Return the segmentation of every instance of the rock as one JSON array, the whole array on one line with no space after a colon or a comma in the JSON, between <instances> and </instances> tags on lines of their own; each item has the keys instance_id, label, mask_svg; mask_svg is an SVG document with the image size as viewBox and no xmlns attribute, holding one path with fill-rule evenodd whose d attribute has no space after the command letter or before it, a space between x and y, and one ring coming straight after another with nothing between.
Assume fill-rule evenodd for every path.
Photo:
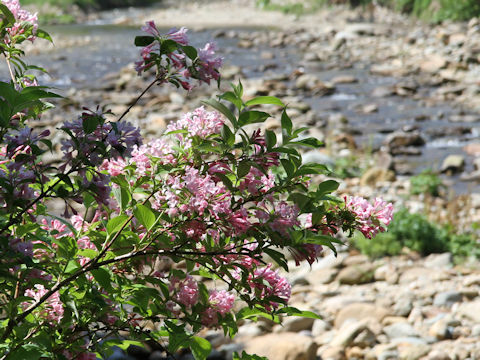
<instances>
[{"instance_id":1,"label":"rock","mask_svg":"<svg viewBox=\"0 0 480 360\"><path fill-rule=\"evenodd\" d=\"M309 271L307 275L305 276L308 283L312 285L321 284L328 284L335 280L336 277L338 273L338 270L334 268L327 268L325 269Z\"/></svg>"},{"instance_id":2,"label":"rock","mask_svg":"<svg viewBox=\"0 0 480 360\"><path fill-rule=\"evenodd\" d=\"M357 322L353 322L349 321L344 323L338 331L336 335L330 343L330 345L336 347L338 346L344 348L350 346L353 342L356 337L363 331L367 329L367 325L365 321Z\"/></svg>"},{"instance_id":3,"label":"rock","mask_svg":"<svg viewBox=\"0 0 480 360\"><path fill-rule=\"evenodd\" d=\"M323 164L331 168L335 167L335 161L329 155L322 151L318 149L314 150L308 151L302 155L302 159L303 163L312 163L310 162L316 163Z\"/></svg>"},{"instance_id":4,"label":"rock","mask_svg":"<svg viewBox=\"0 0 480 360\"><path fill-rule=\"evenodd\" d=\"M450 339L452 336L452 332L453 328L449 326L449 322L448 319L442 318L434 323L430 328L429 330L429 334L439 340Z\"/></svg>"},{"instance_id":5,"label":"rock","mask_svg":"<svg viewBox=\"0 0 480 360\"><path fill-rule=\"evenodd\" d=\"M368 360L397 360L398 358L398 352L395 345L391 344L379 344L374 347L365 355L365 359Z\"/></svg>"},{"instance_id":6,"label":"rock","mask_svg":"<svg viewBox=\"0 0 480 360\"><path fill-rule=\"evenodd\" d=\"M268 334L250 339L245 345L245 351L250 354L254 354L267 357L268 359L283 360L315 360L316 358L317 345L310 337L293 333L289 333L284 333Z\"/></svg>"},{"instance_id":7,"label":"rock","mask_svg":"<svg viewBox=\"0 0 480 360\"><path fill-rule=\"evenodd\" d=\"M378 105L374 104L367 104L363 106L362 105L361 112L365 114L369 114L374 113L378 111Z\"/></svg>"},{"instance_id":8,"label":"rock","mask_svg":"<svg viewBox=\"0 0 480 360\"><path fill-rule=\"evenodd\" d=\"M480 324L480 300L475 301L463 303L458 306L456 310L456 312L459 316L467 318L478 324L479 322Z\"/></svg>"},{"instance_id":9,"label":"rock","mask_svg":"<svg viewBox=\"0 0 480 360\"><path fill-rule=\"evenodd\" d=\"M413 146L424 146L425 142L424 138L417 132L395 132L388 135L383 142L388 148L393 149L400 147Z\"/></svg>"},{"instance_id":10,"label":"rock","mask_svg":"<svg viewBox=\"0 0 480 360\"><path fill-rule=\"evenodd\" d=\"M324 350L320 352L320 355L322 360L343 360L346 358L344 348L340 346L336 346L338 347L329 347Z\"/></svg>"},{"instance_id":11,"label":"rock","mask_svg":"<svg viewBox=\"0 0 480 360\"><path fill-rule=\"evenodd\" d=\"M440 170L440 172L445 173L452 173L450 174L457 173L463 171L465 164L465 160L464 156L451 154L446 157L443 161Z\"/></svg>"},{"instance_id":12,"label":"rock","mask_svg":"<svg viewBox=\"0 0 480 360\"><path fill-rule=\"evenodd\" d=\"M405 322L401 323L399 322L388 326L384 327L383 332L391 339L396 338L413 337L417 337L418 333L409 323Z\"/></svg>"},{"instance_id":13,"label":"rock","mask_svg":"<svg viewBox=\"0 0 480 360\"><path fill-rule=\"evenodd\" d=\"M431 254L424 259L424 266L427 268L444 268L442 269L454 267L453 266L453 257L451 253L444 253L440 254Z\"/></svg>"},{"instance_id":14,"label":"rock","mask_svg":"<svg viewBox=\"0 0 480 360\"><path fill-rule=\"evenodd\" d=\"M435 281L444 278L445 274L436 269L431 269L420 267L415 267L404 270L400 276L399 281L400 284L410 284L414 283L421 284L430 284Z\"/></svg>"},{"instance_id":15,"label":"rock","mask_svg":"<svg viewBox=\"0 0 480 360\"><path fill-rule=\"evenodd\" d=\"M389 313L389 311L383 307L368 303L353 303L343 307L337 314L334 324L336 328L340 328L346 320L351 320L360 321L366 319L372 319L376 322L380 323Z\"/></svg>"},{"instance_id":16,"label":"rock","mask_svg":"<svg viewBox=\"0 0 480 360\"><path fill-rule=\"evenodd\" d=\"M412 298L411 294L407 294L399 297L397 299L394 306L393 307L394 314L398 316L404 317L408 317L413 308Z\"/></svg>"},{"instance_id":17,"label":"rock","mask_svg":"<svg viewBox=\"0 0 480 360\"><path fill-rule=\"evenodd\" d=\"M447 119L451 122L455 122L455 123L459 122L472 123L480 122L480 116L476 115L468 115L462 114L464 115L452 115Z\"/></svg>"},{"instance_id":18,"label":"rock","mask_svg":"<svg viewBox=\"0 0 480 360\"><path fill-rule=\"evenodd\" d=\"M314 95L322 96L331 94L335 91L335 87L333 85L324 83L314 75L308 74L304 74L299 76L296 80L295 84L296 88L307 91L311 91Z\"/></svg>"},{"instance_id":19,"label":"rock","mask_svg":"<svg viewBox=\"0 0 480 360\"><path fill-rule=\"evenodd\" d=\"M374 273L374 279L377 281L385 281L390 284L394 284L397 283L399 277L398 273L398 269L396 269L394 265L390 264L386 264L377 268Z\"/></svg>"},{"instance_id":20,"label":"rock","mask_svg":"<svg viewBox=\"0 0 480 360\"><path fill-rule=\"evenodd\" d=\"M331 83L336 84L346 84L357 83L358 81L358 79L356 77L348 75L342 75L335 77L332 80L331 78Z\"/></svg>"},{"instance_id":21,"label":"rock","mask_svg":"<svg viewBox=\"0 0 480 360\"><path fill-rule=\"evenodd\" d=\"M451 360L450 356L448 355L447 351L439 350L431 350L427 357L427 360Z\"/></svg>"},{"instance_id":22,"label":"rock","mask_svg":"<svg viewBox=\"0 0 480 360\"><path fill-rule=\"evenodd\" d=\"M389 170L379 167L372 167L365 172L360 179L360 186L374 186L378 182L391 182L395 180L395 174L393 171Z\"/></svg>"},{"instance_id":23,"label":"rock","mask_svg":"<svg viewBox=\"0 0 480 360\"><path fill-rule=\"evenodd\" d=\"M455 291L448 291L444 292L437 293L434 299L433 304L434 306L445 307L451 307L454 303L462 301L463 297L462 293Z\"/></svg>"},{"instance_id":24,"label":"rock","mask_svg":"<svg viewBox=\"0 0 480 360\"><path fill-rule=\"evenodd\" d=\"M316 337L321 335L327 331L331 329L331 324L326 321L322 319L315 319L311 329L312 335L312 336Z\"/></svg>"},{"instance_id":25,"label":"rock","mask_svg":"<svg viewBox=\"0 0 480 360\"><path fill-rule=\"evenodd\" d=\"M353 285L362 284L372 282L374 278L373 279L374 270L370 264L362 264L356 265L349 266L341 270L338 274L336 280L342 284Z\"/></svg>"},{"instance_id":26,"label":"rock","mask_svg":"<svg viewBox=\"0 0 480 360\"><path fill-rule=\"evenodd\" d=\"M423 344L419 344L421 345L407 345L399 346L399 358L402 360L417 360L426 355L430 352L431 347L429 345Z\"/></svg>"},{"instance_id":27,"label":"rock","mask_svg":"<svg viewBox=\"0 0 480 360\"><path fill-rule=\"evenodd\" d=\"M281 333L282 332L298 332L304 330L311 330L315 319L311 318L303 317L288 317L283 323L281 327L279 328Z\"/></svg>"},{"instance_id":28,"label":"rock","mask_svg":"<svg viewBox=\"0 0 480 360\"><path fill-rule=\"evenodd\" d=\"M385 86L381 86L374 89L371 95L374 97L381 98L388 97L394 94L395 92L394 88L393 87Z\"/></svg>"},{"instance_id":29,"label":"rock","mask_svg":"<svg viewBox=\"0 0 480 360\"><path fill-rule=\"evenodd\" d=\"M431 73L435 73L444 68L448 65L448 61L443 57L439 55L430 55L428 58L420 63L420 69L425 72Z\"/></svg>"}]
</instances>

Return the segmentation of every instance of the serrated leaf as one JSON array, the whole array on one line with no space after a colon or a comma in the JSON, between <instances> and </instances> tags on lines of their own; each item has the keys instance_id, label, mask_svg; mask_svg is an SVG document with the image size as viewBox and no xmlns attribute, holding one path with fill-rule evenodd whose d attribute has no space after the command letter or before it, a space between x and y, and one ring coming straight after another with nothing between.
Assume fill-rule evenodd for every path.
<instances>
[{"instance_id":1,"label":"serrated leaf","mask_svg":"<svg viewBox=\"0 0 480 360\"><path fill-rule=\"evenodd\" d=\"M206 360L210 353L211 353L212 347L209 341L203 338L197 337L198 336L193 336L190 340L189 342L190 348L195 359L198 360Z\"/></svg>"},{"instance_id":2,"label":"serrated leaf","mask_svg":"<svg viewBox=\"0 0 480 360\"><path fill-rule=\"evenodd\" d=\"M278 98L273 96L260 96L259 97L255 97L255 98L250 100L245 103L246 106L251 106L265 104L277 105L285 108L285 104Z\"/></svg>"},{"instance_id":3,"label":"serrated leaf","mask_svg":"<svg viewBox=\"0 0 480 360\"><path fill-rule=\"evenodd\" d=\"M136 219L148 230L152 228L155 223L156 219L155 215L152 210L148 207L144 205L140 204L139 203L133 211Z\"/></svg>"}]
</instances>

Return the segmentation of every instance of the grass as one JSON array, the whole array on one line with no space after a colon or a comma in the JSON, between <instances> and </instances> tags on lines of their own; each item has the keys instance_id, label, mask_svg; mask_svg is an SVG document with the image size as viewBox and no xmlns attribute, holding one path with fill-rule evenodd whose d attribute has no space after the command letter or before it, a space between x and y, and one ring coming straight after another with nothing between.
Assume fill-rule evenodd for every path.
<instances>
[{"instance_id":1,"label":"grass","mask_svg":"<svg viewBox=\"0 0 480 360\"><path fill-rule=\"evenodd\" d=\"M376 0L376 3L419 18L426 21L436 23L446 20L463 21L480 16L480 0ZM285 13L300 16L317 10L323 6L335 4L348 4L354 7L359 6L366 6L375 0L307 0L302 1L296 0L285 1L269 0L257 0L256 3L259 8L269 10L281 11Z\"/></svg>"}]
</instances>

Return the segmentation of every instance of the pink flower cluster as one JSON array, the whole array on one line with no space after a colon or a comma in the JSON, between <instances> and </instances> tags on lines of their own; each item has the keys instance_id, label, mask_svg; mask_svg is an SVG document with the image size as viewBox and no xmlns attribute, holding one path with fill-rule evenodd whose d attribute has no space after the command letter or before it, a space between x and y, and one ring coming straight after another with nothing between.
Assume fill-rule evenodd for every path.
<instances>
[{"instance_id":1,"label":"pink flower cluster","mask_svg":"<svg viewBox=\"0 0 480 360\"><path fill-rule=\"evenodd\" d=\"M192 137L197 136L204 139L213 134L219 134L224 124L224 120L219 113L215 112L206 111L204 107L202 106L189 113L184 114L180 120L171 123L167 126L166 133L178 130L188 130L188 137ZM189 148L191 145L191 139L187 140L187 143L182 134L176 134L178 139L182 142L185 148Z\"/></svg>"},{"instance_id":2,"label":"pink flower cluster","mask_svg":"<svg viewBox=\"0 0 480 360\"><path fill-rule=\"evenodd\" d=\"M201 320L203 325L208 327L216 325L218 322L218 314L222 315L222 316L230 312L233 307L235 300L235 296L231 293L225 290L213 290L209 296L209 306L204 312Z\"/></svg>"},{"instance_id":3,"label":"pink flower cluster","mask_svg":"<svg viewBox=\"0 0 480 360\"><path fill-rule=\"evenodd\" d=\"M194 305L198 302L199 294L198 284L197 283L192 276L188 275L185 279L179 279L173 276L170 281L169 290L172 294L172 299L176 302L182 304L187 307L190 307Z\"/></svg>"},{"instance_id":4,"label":"pink flower cluster","mask_svg":"<svg viewBox=\"0 0 480 360\"><path fill-rule=\"evenodd\" d=\"M182 46L188 46L189 42L186 34L188 30L183 27L179 30L175 29L171 29L167 34L161 35L158 29L153 21L149 21L141 29L154 37L154 41L141 49L141 55L142 59L135 62L135 69L139 75L156 65L159 77L164 77L162 81L169 81L182 87L186 90L190 90L193 88L192 79L209 84L211 80L218 80L220 76L218 69L222 64L222 58L215 56L215 45L212 43L207 43L204 48L198 50L196 59L190 58L185 52ZM176 50L163 54L160 53L162 43L167 40L173 40L179 45Z\"/></svg>"},{"instance_id":5,"label":"pink flower cluster","mask_svg":"<svg viewBox=\"0 0 480 360\"><path fill-rule=\"evenodd\" d=\"M20 5L19 0L2 0L2 2L12 13L16 20L16 21L13 27L7 28L7 32L9 33L10 39L4 39L5 43L9 43L12 38L25 32L26 26L33 26L33 35L28 38L29 40L34 41L36 37L34 36L36 31L38 27L38 21L37 14L32 14L26 10L22 9Z\"/></svg>"},{"instance_id":6,"label":"pink flower cluster","mask_svg":"<svg viewBox=\"0 0 480 360\"><path fill-rule=\"evenodd\" d=\"M38 316L48 321L52 325L59 322L63 317L64 311L63 304L60 299L59 293L55 292L45 302L37 313ZM36 301L39 301L48 291L43 285L39 284L35 284L34 287L36 289L29 289L25 291L24 295L32 298ZM22 303L22 304L25 309L29 307L31 303L26 302Z\"/></svg>"},{"instance_id":7,"label":"pink flower cluster","mask_svg":"<svg viewBox=\"0 0 480 360\"><path fill-rule=\"evenodd\" d=\"M357 228L364 236L371 239L377 234L386 230L385 226L388 226L393 217L393 204L385 202L382 199L376 198L373 205L365 199L360 197L349 197L351 198L344 197L345 205L347 210L354 214L356 218Z\"/></svg>"},{"instance_id":8,"label":"pink flower cluster","mask_svg":"<svg viewBox=\"0 0 480 360\"><path fill-rule=\"evenodd\" d=\"M255 291L255 295L262 300L272 296L278 297L287 303L291 295L291 286L286 279L278 274L278 271L271 270L271 263L265 267L261 268L257 268L254 272L253 277L251 275L248 280L250 285ZM279 304L271 300L268 305L276 309Z\"/></svg>"}]
</instances>

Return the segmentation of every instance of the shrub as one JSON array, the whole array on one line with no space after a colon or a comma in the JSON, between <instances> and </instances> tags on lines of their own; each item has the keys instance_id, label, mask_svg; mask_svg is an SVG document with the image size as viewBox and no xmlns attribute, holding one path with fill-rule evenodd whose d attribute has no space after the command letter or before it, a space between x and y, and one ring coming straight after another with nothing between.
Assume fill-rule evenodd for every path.
<instances>
[{"instance_id":1,"label":"shrub","mask_svg":"<svg viewBox=\"0 0 480 360\"><path fill-rule=\"evenodd\" d=\"M418 175L410 177L410 193L413 195L424 194L428 194L432 196L439 196L441 190L445 187L441 179L438 175L434 173L430 170L425 170Z\"/></svg>"}]
</instances>

